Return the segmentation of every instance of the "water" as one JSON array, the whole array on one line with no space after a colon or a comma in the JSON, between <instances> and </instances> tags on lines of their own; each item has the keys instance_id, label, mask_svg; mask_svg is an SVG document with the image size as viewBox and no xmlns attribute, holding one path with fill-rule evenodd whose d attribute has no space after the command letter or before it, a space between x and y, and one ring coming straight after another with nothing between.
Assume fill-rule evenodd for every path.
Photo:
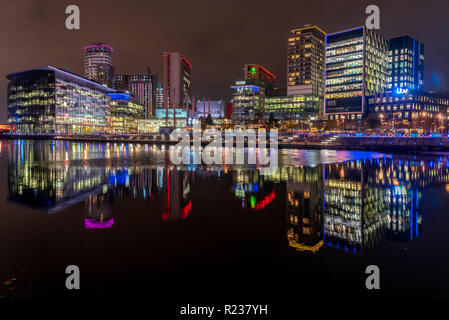
<instances>
[{"instance_id":1,"label":"water","mask_svg":"<svg viewBox=\"0 0 449 320\"><path fill-rule=\"evenodd\" d=\"M149 299L153 304L222 303L251 303L275 305L281 303L313 302L327 300L449 298L449 165L446 155L434 154L416 156L328 150L280 150L279 170L263 176L258 167L230 166L195 166L175 167L170 164L165 146L129 144L97 144L50 141L2 140L0 146L0 294L3 298L121 298ZM371 291L365 289L365 268L372 264L379 266L381 273L381 290ZM79 266L81 273L81 291L65 289L65 267L72 264Z\"/></svg>"}]
</instances>

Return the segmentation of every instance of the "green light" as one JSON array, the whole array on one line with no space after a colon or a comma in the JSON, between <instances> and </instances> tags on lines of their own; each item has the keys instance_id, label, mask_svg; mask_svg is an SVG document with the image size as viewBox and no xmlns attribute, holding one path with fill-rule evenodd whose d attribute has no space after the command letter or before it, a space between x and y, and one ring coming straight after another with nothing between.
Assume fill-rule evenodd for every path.
<instances>
[{"instance_id":1,"label":"green light","mask_svg":"<svg viewBox=\"0 0 449 320\"><path fill-rule=\"evenodd\" d=\"M251 69L251 73L252 75L256 75L257 69L256 71L256 67L252 67Z\"/></svg>"},{"instance_id":2,"label":"green light","mask_svg":"<svg viewBox=\"0 0 449 320\"><path fill-rule=\"evenodd\" d=\"M250 202L251 208L254 208L256 204L256 201L255 196L251 195L253 196L250 196Z\"/></svg>"}]
</instances>

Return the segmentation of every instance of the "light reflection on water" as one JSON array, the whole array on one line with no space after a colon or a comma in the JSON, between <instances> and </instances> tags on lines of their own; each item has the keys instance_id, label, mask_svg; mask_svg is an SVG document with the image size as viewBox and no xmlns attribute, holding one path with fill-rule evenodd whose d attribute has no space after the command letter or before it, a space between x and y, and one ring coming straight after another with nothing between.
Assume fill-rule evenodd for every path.
<instances>
[{"instance_id":1,"label":"light reflection on water","mask_svg":"<svg viewBox=\"0 0 449 320\"><path fill-rule=\"evenodd\" d=\"M219 184L220 192L202 195L210 202L215 200L237 201L243 213L249 213L281 216L284 222L284 241L290 249L300 254L321 254L324 248L350 255L362 255L376 247L385 239L395 242L414 241L420 238L426 218L422 195L424 189L434 186L448 186L449 174L448 163L445 156L429 156L425 157L384 155L379 153L325 150L279 150L279 168L270 174L262 175L257 168L241 166L213 166L195 165L176 167L170 164L167 148L156 145L77 143L54 141L17 141L2 141L1 164L7 170L6 177L2 176L1 183L7 183L7 205L25 206L37 212L60 215L81 203L84 208L82 226L93 232L106 232L117 227L118 217L128 214L118 209L122 199L132 199L145 202L145 207L163 223L189 220L205 207L205 203L192 198L192 193L197 186ZM225 213L232 209L225 207L212 208L212 212Z\"/></svg>"}]
</instances>

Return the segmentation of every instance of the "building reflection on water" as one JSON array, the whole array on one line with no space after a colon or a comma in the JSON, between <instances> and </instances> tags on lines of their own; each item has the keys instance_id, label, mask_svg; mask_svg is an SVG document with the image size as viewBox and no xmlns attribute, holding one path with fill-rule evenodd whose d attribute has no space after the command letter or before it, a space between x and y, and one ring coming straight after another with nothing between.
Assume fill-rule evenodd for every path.
<instances>
[{"instance_id":1,"label":"building reflection on water","mask_svg":"<svg viewBox=\"0 0 449 320\"><path fill-rule=\"evenodd\" d=\"M189 218L195 205L191 198L191 190L195 183L195 179L213 176L210 180L216 181L223 175L232 179L232 194L246 211L262 211L266 209L277 214L285 215L286 240L292 249L316 253L324 246L357 254L371 249L386 237L398 241L414 240L421 235L423 222L421 190L431 185L447 184L449 180L448 162L443 158L413 159L390 157L299 167L282 167L269 174L263 174L255 168L193 166L180 168L169 165L167 153L164 147L152 145L71 143L59 141L18 141L2 146L9 148L8 177L9 200L51 213L55 213L75 204L84 204L84 225L86 229L107 229L113 227L115 222L114 204L118 199L129 197L157 203L161 220L180 220ZM285 212L278 209L279 204L285 204Z\"/></svg>"}]
</instances>

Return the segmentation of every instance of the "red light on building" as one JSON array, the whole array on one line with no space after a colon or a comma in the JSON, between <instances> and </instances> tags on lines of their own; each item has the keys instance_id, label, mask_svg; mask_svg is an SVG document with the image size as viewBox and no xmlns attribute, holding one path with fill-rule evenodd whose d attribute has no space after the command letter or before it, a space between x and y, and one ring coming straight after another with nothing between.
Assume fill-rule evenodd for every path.
<instances>
[{"instance_id":1,"label":"red light on building","mask_svg":"<svg viewBox=\"0 0 449 320\"><path fill-rule=\"evenodd\" d=\"M227 118L232 118L233 106L233 104L231 103L227 103Z\"/></svg>"}]
</instances>

